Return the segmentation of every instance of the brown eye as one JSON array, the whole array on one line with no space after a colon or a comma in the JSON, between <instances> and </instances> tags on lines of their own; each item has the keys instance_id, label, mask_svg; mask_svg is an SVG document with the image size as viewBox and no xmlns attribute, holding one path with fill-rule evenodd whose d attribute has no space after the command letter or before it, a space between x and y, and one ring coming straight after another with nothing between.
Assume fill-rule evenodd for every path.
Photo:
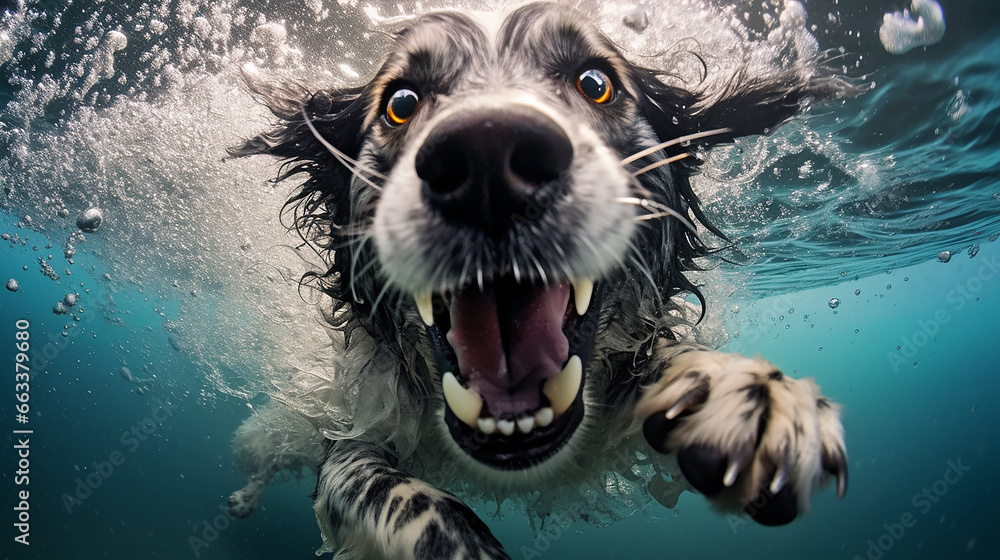
<instances>
[{"instance_id":1,"label":"brown eye","mask_svg":"<svg viewBox=\"0 0 1000 560\"><path fill-rule=\"evenodd\" d=\"M404 124L411 119L417 108L419 101L419 96L413 90L402 88L393 93L389 99L386 108L386 118L389 123L395 125L400 125Z\"/></svg>"},{"instance_id":2,"label":"brown eye","mask_svg":"<svg viewBox=\"0 0 1000 560\"><path fill-rule=\"evenodd\" d=\"M576 86L579 92L595 102L601 104L608 102L613 98L613 85L609 77L602 71L595 69L590 69L581 73L577 79Z\"/></svg>"}]
</instances>

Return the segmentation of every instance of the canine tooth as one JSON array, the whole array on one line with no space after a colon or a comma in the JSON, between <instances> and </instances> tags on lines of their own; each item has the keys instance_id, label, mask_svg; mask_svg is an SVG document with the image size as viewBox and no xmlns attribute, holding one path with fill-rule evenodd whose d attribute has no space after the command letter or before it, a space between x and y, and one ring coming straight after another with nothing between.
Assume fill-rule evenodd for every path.
<instances>
[{"instance_id":1,"label":"canine tooth","mask_svg":"<svg viewBox=\"0 0 1000 560\"><path fill-rule=\"evenodd\" d=\"M550 407L544 407L536 412L534 417L536 426L543 428L551 424L554 418L554 410Z\"/></svg>"},{"instance_id":2,"label":"canine tooth","mask_svg":"<svg viewBox=\"0 0 1000 560\"><path fill-rule=\"evenodd\" d=\"M487 417L488 418L480 418L477 420L477 424L480 431L488 435L491 435L495 433L497 429L497 424L495 419Z\"/></svg>"},{"instance_id":3,"label":"canine tooth","mask_svg":"<svg viewBox=\"0 0 1000 560\"><path fill-rule=\"evenodd\" d=\"M477 421L482 410L483 402L480 395L461 386L454 374L446 371L442 378L442 385L444 396L448 406L459 420L473 428L477 428Z\"/></svg>"},{"instance_id":4,"label":"canine tooth","mask_svg":"<svg viewBox=\"0 0 1000 560\"><path fill-rule=\"evenodd\" d=\"M534 416L525 416L518 418L516 422L518 430L522 433L525 434L529 433L535 426L535 420Z\"/></svg>"},{"instance_id":5,"label":"canine tooth","mask_svg":"<svg viewBox=\"0 0 1000 560\"><path fill-rule=\"evenodd\" d=\"M575 399L579 391L582 381L582 362L579 356L573 355L567 362L566 366L557 376L546 381L542 390L543 394L549 399L554 416L559 416L567 410Z\"/></svg>"},{"instance_id":6,"label":"canine tooth","mask_svg":"<svg viewBox=\"0 0 1000 560\"><path fill-rule=\"evenodd\" d=\"M576 311L579 316L583 316L589 308L594 288L594 282L587 279L573 281L574 294Z\"/></svg>"},{"instance_id":7,"label":"canine tooth","mask_svg":"<svg viewBox=\"0 0 1000 560\"><path fill-rule=\"evenodd\" d=\"M515 427L514 421L507 419L497 420L497 428L503 435L508 436L512 435L514 431Z\"/></svg>"},{"instance_id":8,"label":"canine tooth","mask_svg":"<svg viewBox=\"0 0 1000 560\"><path fill-rule=\"evenodd\" d=\"M421 318L427 326L433 326L434 322L433 313L433 309L431 292L430 291L414 296L416 305Z\"/></svg>"}]
</instances>

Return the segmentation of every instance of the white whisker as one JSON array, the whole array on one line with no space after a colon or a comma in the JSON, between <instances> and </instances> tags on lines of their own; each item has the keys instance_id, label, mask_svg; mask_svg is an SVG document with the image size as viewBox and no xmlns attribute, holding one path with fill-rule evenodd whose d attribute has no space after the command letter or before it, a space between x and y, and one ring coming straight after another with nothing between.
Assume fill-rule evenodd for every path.
<instances>
[{"instance_id":1,"label":"white whisker","mask_svg":"<svg viewBox=\"0 0 1000 560\"><path fill-rule=\"evenodd\" d=\"M665 205L654 202L647 199L642 199L634 197L622 197L615 200L616 202L636 205L650 211L651 213L635 217L637 221L646 221L671 216L677 219L695 235L701 237L693 223L686 217L677 211Z\"/></svg>"},{"instance_id":2,"label":"white whisker","mask_svg":"<svg viewBox=\"0 0 1000 560\"><path fill-rule=\"evenodd\" d=\"M390 286L390 282L385 282L382 288L377 296L374 301L372 305L371 313L369 315L369 319L374 318L376 312L377 312L379 304L382 299L387 292Z\"/></svg>"},{"instance_id":3,"label":"white whisker","mask_svg":"<svg viewBox=\"0 0 1000 560\"><path fill-rule=\"evenodd\" d=\"M380 173L363 165L359 162L350 157L335 147L319 134L318 130L315 128L303 107L301 111L305 123L313 135L337 160L351 171L353 175L357 177L370 186L377 190L381 191L382 187L376 184L368 178L358 172L364 172L371 176L384 181L388 178Z\"/></svg>"},{"instance_id":4,"label":"white whisker","mask_svg":"<svg viewBox=\"0 0 1000 560\"><path fill-rule=\"evenodd\" d=\"M690 153L684 153L662 160L653 163L631 174L633 178L637 177L659 167L684 159L690 156Z\"/></svg>"},{"instance_id":5,"label":"white whisker","mask_svg":"<svg viewBox=\"0 0 1000 560\"><path fill-rule=\"evenodd\" d=\"M663 307L663 302L660 291L661 287L657 284L647 263L643 260L643 256L641 252L631 239L627 244L634 255L630 259L649 284L656 298L658 306Z\"/></svg>"},{"instance_id":6,"label":"white whisker","mask_svg":"<svg viewBox=\"0 0 1000 560\"><path fill-rule=\"evenodd\" d=\"M651 147L625 158L621 162L622 165L626 165L660 150L671 146L698 139L726 133L733 130L729 128L720 128L679 137L674 139Z\"/></svg>"}]
</instances>

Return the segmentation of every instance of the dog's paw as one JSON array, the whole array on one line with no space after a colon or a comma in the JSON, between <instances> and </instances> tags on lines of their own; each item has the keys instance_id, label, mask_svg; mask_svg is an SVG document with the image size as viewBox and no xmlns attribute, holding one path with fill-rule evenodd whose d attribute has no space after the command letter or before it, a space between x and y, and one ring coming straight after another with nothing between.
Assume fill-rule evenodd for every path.
<instances>
[{"instance_id":1,"label":"dog's paw","mask_svg":"<svg viewBox=\"0 0 1000 560\"><path fill-rule=\"evenodd\" d=\"M791 521L801 512L807 511L811 492L832 476L836 478L839 498L846 493L847 471L843 429L839 417L839 407L819 394L819 388L811 379L790 379L767 361L713 351L690 351L675 357L658 382L646 388L636 408L637 420L642 421L645 438L657 450L664 453L676 452L678 464L689 483L724 510L744 512L763 525L781 525Z\"/></svg>"},{"instance_id":2,"label":"dog's paw","mask_svg":"<svg viewBox=\"0 0 1000 560\"><path fill-rule=\"evenodd\" d=\"M228 512L231 517L242 519L248 517L254 512L257 507L259 498L266 485L260 483L252 479L245 487L232 493L229 498L227 504Z\"/></svg>"}]
</instances>

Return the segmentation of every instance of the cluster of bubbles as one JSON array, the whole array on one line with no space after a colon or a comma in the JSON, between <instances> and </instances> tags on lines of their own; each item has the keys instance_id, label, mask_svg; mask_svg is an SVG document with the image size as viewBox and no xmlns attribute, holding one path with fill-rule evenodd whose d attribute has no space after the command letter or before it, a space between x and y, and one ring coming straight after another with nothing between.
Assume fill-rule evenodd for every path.
<instances>
[{"instance_id":1,"label":"cluster of bubbles","mask_svg":"<svg viewBox=\"0 0 1000 560\"><path fill-rule=\"evenodd\" d=\"M887 52L894 54L903 54L915 48L931 45L941 41L945 33L945 21L942 7L934 0L912 0L910 9L885 14L879 32L880 39Z\"/></svg>"}]
</instances>

